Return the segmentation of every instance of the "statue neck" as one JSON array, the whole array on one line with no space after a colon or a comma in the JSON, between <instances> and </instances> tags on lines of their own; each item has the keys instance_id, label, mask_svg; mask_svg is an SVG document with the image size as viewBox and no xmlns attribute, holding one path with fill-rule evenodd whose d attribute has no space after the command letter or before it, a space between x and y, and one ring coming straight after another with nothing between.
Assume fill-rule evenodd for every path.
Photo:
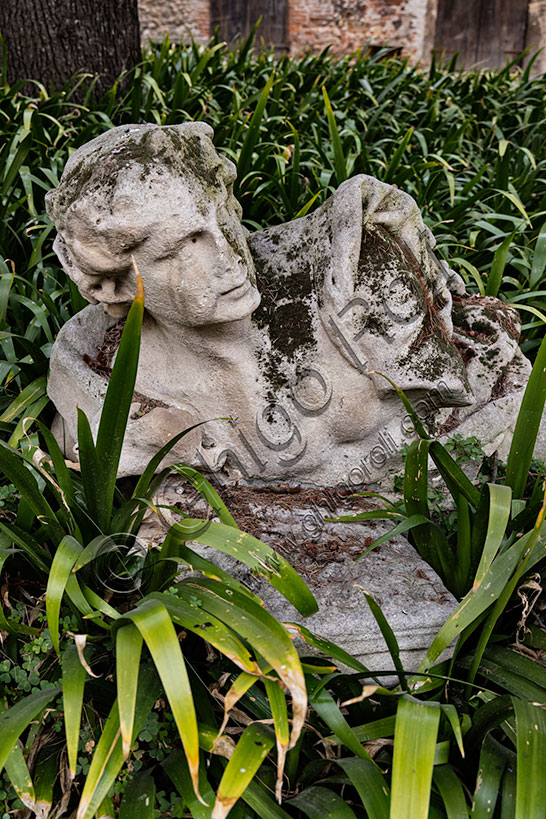
<instances>
[{"instance_id":1,"label":"statue neck","mask_svg":"<svg viewBox=\"0 0 546 819\"><path fill-rule=\"evenodd\" d=\"M239 362L242 353L246 348L251 349L251 321L249 317L236 321L220 324L214 324L203 326L171 326L165 327L148 315L145 319L143 326L143 335L153 334L161 334L166 350L170 350L177 357L196 357L205 356L228 362L235 357Z\"/></svg>"}]
</instances>

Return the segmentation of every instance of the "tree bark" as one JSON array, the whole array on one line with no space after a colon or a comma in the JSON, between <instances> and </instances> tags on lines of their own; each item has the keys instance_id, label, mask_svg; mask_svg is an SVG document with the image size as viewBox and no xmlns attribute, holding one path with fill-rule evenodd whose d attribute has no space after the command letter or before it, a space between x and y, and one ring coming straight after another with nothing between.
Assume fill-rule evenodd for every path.
<instances>
[{"instance_id":1,"label":"tree bark","mask_svg":"<svg viewBox=\"0 0 546 819\"><path fill-rule=\"evenodd\" d=\"M0 0L0 30L7 50L8 82L26 79L40 80L48 90L61 88L75 73L84 72L99 76L96 88L97 94L106 91L122 71L133 67L141 58L137 0Z\"/></svg>"}]
</instances>

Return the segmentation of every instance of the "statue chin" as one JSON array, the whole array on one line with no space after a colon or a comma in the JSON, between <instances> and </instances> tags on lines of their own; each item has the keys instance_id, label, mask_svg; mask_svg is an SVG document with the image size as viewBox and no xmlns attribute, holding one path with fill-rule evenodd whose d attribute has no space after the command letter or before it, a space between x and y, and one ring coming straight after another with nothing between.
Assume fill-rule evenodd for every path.
<instances>
[{"instance_id":1,"label":"statue chin","mask_svg":"<svg viewBox=\"0 0 546 819\"><path fill-rule=\"evenodd\" d=\"M127 303L103 303L103 306L106 313L113 318L120 319L126 316L129 310L131 305Z\"/></svg>"},{"instance_id":2,"label":"statue chin","mask_svg":"<svg viewBox=\"0 0 546 819\"><path fill-rule=\"evenodd\" d=\"M143 273L147 302L135 399L124 444L120 474L139 474L155 451L185 426L216 417L234 420L209 422L181 441L169 457L169 463L182 461L231 481L360 486L386 478L400 465L398 450L412 439L413 427L392 385L404 389L420 416L437 435L477 435L486 451L506 452L530 367L518 348L519 324L516 312L495 299L465 296L462 280L433 254L434 240L411 196L366 175L346 181L321 207L301 219L248 235L241 225L232 191L233 167L215 152L208 127L196 122L177 126L127 125L107 132L72 154L57 190L47 196L48 211L59 232L58 249L68 276L75 271L64 236L69 226L79 247L87 246L97 272L119 259L119 270L94 274L105 295L121 283L127 260L133 252ZM104 369L94 365L99 349L112 351L112 327L129 309L128 301L108 302L82 310L62 328L53 348L48 391L59 412L55 431L68 456L75 460L76 406L82 407L96 429L107 385ZM104 166L118 163L115 185L104 186ZM108 245L104 225L93 239L103 214L108 223ZM233 324L247 318L242 332L233 333ZM257 275L241 282L243 266ZM200 163L189 162L198 144Z\"/></svg>"}]
</instances>

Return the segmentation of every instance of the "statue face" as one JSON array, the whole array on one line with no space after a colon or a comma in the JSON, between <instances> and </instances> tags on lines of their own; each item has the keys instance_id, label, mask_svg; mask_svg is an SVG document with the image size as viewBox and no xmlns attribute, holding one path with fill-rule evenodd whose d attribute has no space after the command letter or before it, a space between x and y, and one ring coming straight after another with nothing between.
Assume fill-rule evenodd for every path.
<instances>
[{"instance_id":1,"label":"statue face","mask_svg":"<svg viewBox=\"0 0 546 819\"><path fill-rule=\"evenodd\" d=\"M196 326L232 322L250 315L258 306L260 298L255 282L254 268L239 215L239 207L226 181L219 179L213 190L204 191L197 181L165 173L165 168L149 171L143 183L141 166L133 165L121 170L117 178L115 191L108 205L102 207L84 197L74 203L67 215L65 230L57 241L56 249L69 273L86 299L93 303L102 302L110 315L123 316L130 305L136 286L131 256L135 258L144 282L146 310L163 326Z\"/></svg>"}]
</instances>

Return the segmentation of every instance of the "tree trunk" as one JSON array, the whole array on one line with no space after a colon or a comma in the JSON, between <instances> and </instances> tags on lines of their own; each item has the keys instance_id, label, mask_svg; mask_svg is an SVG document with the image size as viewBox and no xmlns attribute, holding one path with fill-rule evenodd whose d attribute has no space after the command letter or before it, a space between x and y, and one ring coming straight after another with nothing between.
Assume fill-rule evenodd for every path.
<instances>
[{"instance_id":1,"label":"tree trunk","mask_svg":"<svg viewBox=\"0 0 546 819\"><path fill-rule=\"evenodd\" d=\"M0 0L0 29L7 51L8 79L10 83L23 79L40 80L49 90L61 88L75 73L83 72L100 76L96 88L98 94L108 89L123 70L132 68L141 58L137 0Z\"/></svg>"}]
</instances>

